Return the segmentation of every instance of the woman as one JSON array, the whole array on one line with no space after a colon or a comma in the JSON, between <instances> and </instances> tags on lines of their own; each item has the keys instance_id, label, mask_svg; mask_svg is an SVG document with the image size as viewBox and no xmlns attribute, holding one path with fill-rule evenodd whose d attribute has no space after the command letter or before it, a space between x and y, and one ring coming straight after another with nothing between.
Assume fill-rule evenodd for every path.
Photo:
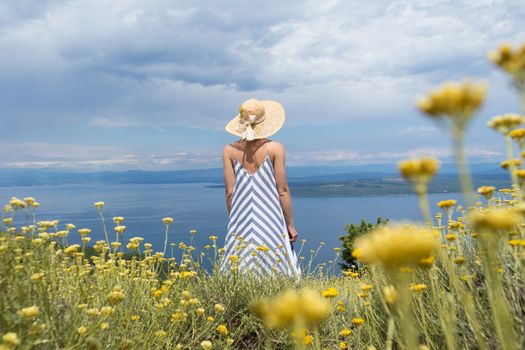
<instances>
[{"instance_id":1,"label":"woman","mask_svg":"<svg viewBox=\"0 0 525 350\"><path fill-rule=\"evenodd\" d=\"M240 107L240 113L226 125L225 130L233 135L240 136L240 140L225 146L223 157L227 208L229 213L228 233L225 240L224 254L220 263L220 271L239 270L243 272L252 271L259 276L271 275L278 273L288 276L300 277L301 269L293 246L298 234L293 223L291 199L285 172L285 151L283 145L267 138L277 132L283 125L285 118L284 108L277 102L251 99L244 102Z\"/></svg>"}]
</instances>

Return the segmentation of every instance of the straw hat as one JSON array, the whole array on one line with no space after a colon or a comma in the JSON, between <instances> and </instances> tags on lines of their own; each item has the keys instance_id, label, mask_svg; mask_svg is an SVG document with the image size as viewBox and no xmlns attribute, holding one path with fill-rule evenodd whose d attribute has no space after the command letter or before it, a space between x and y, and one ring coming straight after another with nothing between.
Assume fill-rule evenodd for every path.
<instances>
[{"instance_id":1,"label":"straw hat","mask_svg":"<svg viewBox=\"0 0 525 350\"><path fill-rule=\"evenodd\" d=\"M264 100L260 101L255 99L249 99L240 106L238 115L227 123L225 130L230 133L248 141L256 139L265 138L277 132L283 126L285 119L285 114L283 106L278 102L270 100Z\"/></svg>"}]
</instances>

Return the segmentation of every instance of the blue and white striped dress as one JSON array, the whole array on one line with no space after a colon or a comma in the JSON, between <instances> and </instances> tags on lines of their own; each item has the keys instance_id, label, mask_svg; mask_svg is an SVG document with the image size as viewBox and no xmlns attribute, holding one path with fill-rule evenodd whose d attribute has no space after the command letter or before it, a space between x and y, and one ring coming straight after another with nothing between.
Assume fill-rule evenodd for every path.
<instances>
[{"instance_id":1,"label":"blue and white striped dress","mask_svg":"<svg viewBox=\"0 0 525 350\"><path fill-rule=\"evenodd\" d=\"M263 163L254 174L250 174L240 163L236 158L234 149L234 167L235 179L228 228L228 233L225 240L224 252L220 264L220 272L231 271L233 267L244 273L250 271L261 277L278 273L293 277L300 278L301 268L293 245L289 238L287 227L280 201L272 163L267 150Z\"/></svg>"}]
</instances>

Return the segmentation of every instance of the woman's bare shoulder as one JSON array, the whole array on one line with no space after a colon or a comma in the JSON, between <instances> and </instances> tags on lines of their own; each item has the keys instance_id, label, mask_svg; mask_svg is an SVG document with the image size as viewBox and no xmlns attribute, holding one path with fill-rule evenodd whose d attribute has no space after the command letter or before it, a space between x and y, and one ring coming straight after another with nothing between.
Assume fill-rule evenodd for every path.
<instances>
[{"instance_id":1,"label":"woman's bare shoulder","mask_svg":"<svg viewBox=\"0 0 525 350\"><path fill-rule=\"evenodd\" d=\"M280 142L271 140L269 143L269 145L271 149L274 153L284 153L284 145L281 143Z\"/></svg>"}]
</instances>

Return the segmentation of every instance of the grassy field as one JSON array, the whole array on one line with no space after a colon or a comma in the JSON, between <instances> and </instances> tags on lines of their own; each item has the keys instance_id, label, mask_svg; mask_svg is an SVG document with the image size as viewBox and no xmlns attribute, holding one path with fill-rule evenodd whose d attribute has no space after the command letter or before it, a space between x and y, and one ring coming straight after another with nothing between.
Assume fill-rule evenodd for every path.
<instances>
[{"instance_id":1,"label":"grassy field","mask_svg":"<svg viewBox=\"0 0 525 350\"><path fill-rule=\"evenodd\" d=\"M225 250L216 244L217 237L210 236L209 246L193 247L193 231L185 242L168 243L168 230L174 219L164 218L166 240L163 247L153 247L139 237L126 237L124 218L114 216L111 231L106 230L106 240L91 243L90 229L54 221L39 221L36 214L39 203L33 198L14 198L4 207L0 237L0 349L388 349L522 349L525 345L525 250L525 206L522 186L525 180L522 164L525 130L519 128L525 118L513 113L491 118L489 126L503 136L509 154L502 167L508 170L513 188L480 187L475 198L468 196L474 191L463 149L464 132L484 99L486 88L483 83L464 81L444 85L417 102L424 114L448 124L453 143L466 207L457 206L454 200L435 202L443 212L431 218L427 196L429 184L439 168L439 162L431 158L410 159L399 164L399 171L418 195L424 224L390 222L355 240L353 255L365 266L335 276L333 265L340 252L336 248L332 262L311 266L315 250L301 260L305 273L299 281L276 274L261 279L240 272L238 256L228 256L234 263L229 273L218 273L217 263ZM503 46L491 54L491 60L509 74L525 101L525 46L516 50ZM69 245L66 239L73 234L82 236L83 245ZM96 202L94 210L98 210L105 227L110 227L103 214L104 202ZM208 258L215 268L211 274L201 267ZM520 158L513 158L513 140L521 150ZM26 219L24 225L17 227L12 224L20 216ZM268 252L262 247L251 252L259 256ZM134 253L125 255L124 248Z\"/></svg>"}]
</instances>

